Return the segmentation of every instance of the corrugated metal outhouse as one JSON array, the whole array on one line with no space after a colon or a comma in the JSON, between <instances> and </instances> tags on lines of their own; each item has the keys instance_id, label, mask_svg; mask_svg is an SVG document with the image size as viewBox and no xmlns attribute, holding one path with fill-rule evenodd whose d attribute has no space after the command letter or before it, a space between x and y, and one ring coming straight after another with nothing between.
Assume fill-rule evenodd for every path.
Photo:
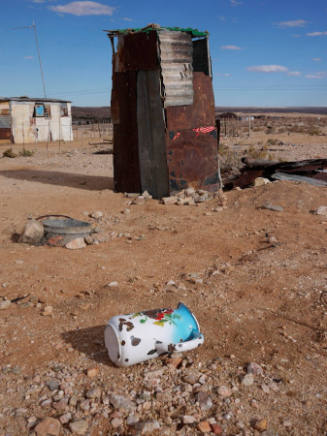
<instances>
[{"instance_id":1,"label":"corrugated metal outhouse","mask_svg":"<svg viewBox=\"0 0 327 436\"><path fill-rule=\"evenodd\" d=\"M106 31L111 41L113 50L112 69L113 84L112 88L111 109L114 128L114 177L116 190L123 192L142 192L147 189L154 197L159 198L191 186L210 191L218 190L218 175L217 134L215 126L215 114L210 55L208 45L208 33L193 29L170 28L151 25L141 29L135 29Z\"/></svg>"}]
</instances>

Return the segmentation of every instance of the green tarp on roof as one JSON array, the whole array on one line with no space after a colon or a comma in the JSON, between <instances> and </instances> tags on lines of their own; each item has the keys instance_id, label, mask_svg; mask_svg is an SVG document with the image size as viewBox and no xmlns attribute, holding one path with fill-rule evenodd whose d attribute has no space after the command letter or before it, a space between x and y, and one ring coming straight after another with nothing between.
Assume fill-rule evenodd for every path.
<instances>
[{"instance_id":1,"label":"green tarp on roof","mask_svg":"<svg viewBox=\"0 0 327 436\"><path fill-rule=\"evenodd\" d=\"M188 28L175 27L159 26L153 26L151 25L144 28L133 28L123 29L111 30L107 30L108 34L122 34L133 33L142 32L147 33L153 31L153 30L158 31L162 30L175 31L185 32L191 34L193 38L194 37L204 37L208 36L208 32L206 31L199 31L198 29Z\"/></svg>"}]
</instances>

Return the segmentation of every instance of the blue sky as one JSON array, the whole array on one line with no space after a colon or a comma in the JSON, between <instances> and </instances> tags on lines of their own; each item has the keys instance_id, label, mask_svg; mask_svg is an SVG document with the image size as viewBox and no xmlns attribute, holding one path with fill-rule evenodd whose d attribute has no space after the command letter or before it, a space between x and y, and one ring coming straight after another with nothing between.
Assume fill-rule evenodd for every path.
<instances>
[{"instance_id":1,"label":"blue sky","mask_svg":"<svg viewBox=\"0 0 327 436\"><path fill-rule=\"evenodd\" d=\"M327 106L327 0L210 0L198 1L190 0L140 1L126 0L74 1L64 0L1 0L0 7L1 22L0 37L0 96L43 96L42 87L33 31L29 29L13 29L36 22L37 26L48 97L72 100L74 105L89 106L108 105L110 101L111 79L111 50L109 41L102 29L113 29L131 27L143 27L150 23L157 23L168 26L192 27L209 31L211 55L213 63L213 82L216 106Z\"/></svg>"}]
</instances>

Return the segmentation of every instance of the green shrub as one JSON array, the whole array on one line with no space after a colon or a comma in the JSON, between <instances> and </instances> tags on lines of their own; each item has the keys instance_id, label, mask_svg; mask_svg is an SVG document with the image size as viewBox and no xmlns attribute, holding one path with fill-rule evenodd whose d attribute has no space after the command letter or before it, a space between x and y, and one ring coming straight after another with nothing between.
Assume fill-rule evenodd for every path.
<instances>
[{"instance_id":1,"label":"green shrub","mask_svg":"<svg viewBox=\"0 0 327 436\"><path fill-rule=\"evenodd\" d=\"M6 150L3 153L3 157L14 158L18 157L17 156L17 154L13 152L12 148L10 148Z\"/></svg>"},{"instance_id":2,"label":"green shrub","mask_svg":"<svg viewBox=\"0 0 327 436\"><path fill-rule=\"evenodd\" d=\"M34 155L34 151L25 149L24 147L23 150L19 152L19 155L23 157L30 157Z\"/></svg>"}]
</instances>

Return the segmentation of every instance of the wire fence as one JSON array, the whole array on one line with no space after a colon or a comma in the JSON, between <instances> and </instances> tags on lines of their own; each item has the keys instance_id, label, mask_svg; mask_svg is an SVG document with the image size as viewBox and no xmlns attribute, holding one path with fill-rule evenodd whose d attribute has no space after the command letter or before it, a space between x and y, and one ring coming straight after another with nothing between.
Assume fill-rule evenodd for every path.
<instances>
[{"instance_id":1,"label":"wire fence","mask_svg":"<svg viewBox=\"0 0 327 436\"><path fill-rule=\"evenodd\" d=\"M65 122L56 123L52 122L39 123L36 125L29 122L21 123L14 123L5 131L0 129L0 145L10 145L35 146L69 143L73 146L84 145L95 143L104 143L112 141L113 131L113 127L111 123L106 122L78 125Z\"/></svg>"}]
</instances>

